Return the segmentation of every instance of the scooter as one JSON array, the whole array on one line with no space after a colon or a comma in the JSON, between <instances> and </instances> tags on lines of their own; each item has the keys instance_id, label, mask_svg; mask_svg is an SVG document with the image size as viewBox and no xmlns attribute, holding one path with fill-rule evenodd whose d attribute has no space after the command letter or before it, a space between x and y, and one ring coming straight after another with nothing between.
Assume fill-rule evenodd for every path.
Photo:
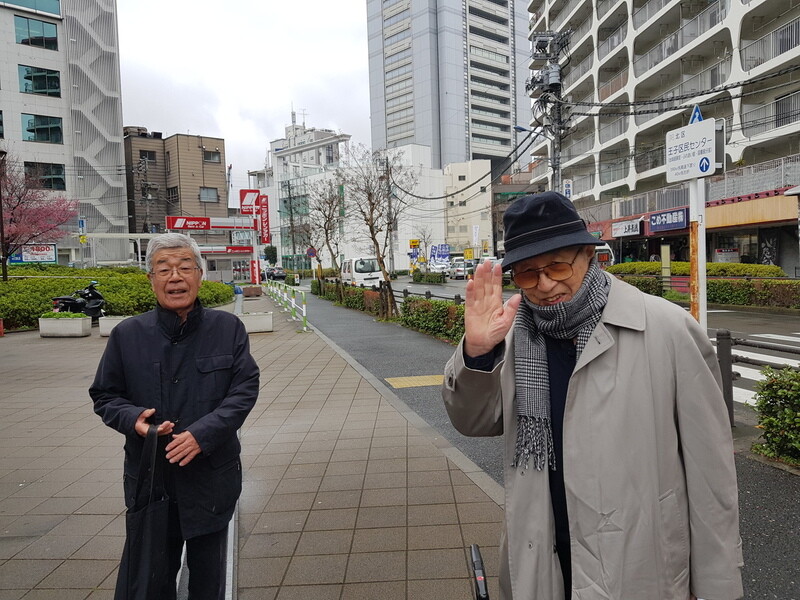
<instances>
[{"instance_id":1,"label":"scooter","mask_svg":"<svg viewBox=\"0 0 800 600\"><path fill-rule=\"evenodd\" d=\"M91 281L87 287L81 290L77 290L71 295L52 298L54 312L62 312L83 313L91 317L95 320L104 315L102 308L105 304L105 300L101 293L96 289L98 281Z\"/></svg>"}]
</instances>

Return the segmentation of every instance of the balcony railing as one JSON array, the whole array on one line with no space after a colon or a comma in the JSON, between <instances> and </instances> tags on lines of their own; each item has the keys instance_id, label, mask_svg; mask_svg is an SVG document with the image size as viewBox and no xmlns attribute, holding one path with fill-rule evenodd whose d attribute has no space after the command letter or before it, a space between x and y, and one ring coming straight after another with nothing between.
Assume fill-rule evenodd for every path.
<instances>
[{"instance_id":1,"label":"balcony railing","mask_svg":"<svg viewBox=\"0 0 800 600\"><path fill-rule=\"evenodd\" d=\"M635 158L635 165L637 173L641 173L665 165L665 150L664 145L641 152L642 151L637 150Z\"/></svg>"},{"instance_id":2,"label":"balcony railing","mask_svg":"<svg viewBox=\"0 0 800 600\"><path fill-rule=\"evenodd\" d=\"M713 27L722 22L728 11L729 0L719 0L690 20L678 30L666 36L661 42L644 54L634 60L634 72L638 77L671 56Z\"/></svg>"},{"instance_id":3,"label":"balcony railing","mask_svg":"<svg viewBox=\"0 0 800 600\"><path fill-rule=\"evenodd\" d=\"M590 54L577 65L571 68L569 72L563 77L563 85L564 89L568 89L572 85L581 77L590 70L593 65L593 54Z\"/></svg>"},{"instance_id":4,"label":"balcony railing","mask_svg":"<svg viewBox=\"0 0 800 600\"><path fill-rule=\"evenodd\" d=\"M580 39L582 39L592 28L592 20L591 16L586 19L579 25L575 29L572 34L570 39L570 43L574 49L576 45Z\"/></svg>"},{"instance_id":5,"label":"balcony railing","mask_svg":"<svg viewBox=\"0 0 800 600\"><path fill-rule=\"evenodd\" d=\"M741 58L743 68L748 71L800 45L800 18L799 18L778 28L741 49Z\"/></svg>"},{"instance_id":6,"label":"balcony railing","mask_svg":"<svg viewBox=\"0 0 800 600\"><path fill-rule=\"evenodd\" d=\"M746 195L794 186L800 179L800 154L793 155L728 171L723 176L709 178L707 197L709 201Z\"/></svg>"},{"instance_id":7,"label":"balcony railing","mask_svg":"<svg viewBox=\"0 0 800 600\"><path fill-rule=\"evenodd\" d=\"M573 194L578 195L591 191L595 184L595 173L591 173L573 179Z\"/></svg>"},{"instance_id":8,"label":"balcony railing","mask_svg":"<svg viewBox=\"0 0 800 600\"><path fill-rule=\"evenodd\" d=\"M600 181L601 185L606 185L624 178L627 177L629 169L629 160L622 160L606 164L600 168Z\"/></svg>"},{"instance_id":9,"label":"balcony railing","mask_svg":"<svg viewBox=\"0 0 800 600\"><path fill-rule=\"evenodd\" d=\"M549 161L543 160L534 167L531 172L531 181L535 180L547 175L549 168Z\"/></svg>"},{"instance_id":10,"label":"balcony railing","mask_svg":"<svg viewBox=\"0 0 800 600\"><path fill-rule=\"evenodd\" d=\"M621 45L627 34L627 22L625 22L605 40L598 46L598 56L600 60L609 54L612 50Z\"/></svg>"},{"instance_id":11,"label":"balcony railing","mask_svg":"<svg viewBox=\"0 0 800 600\"><path fill-rule=\"evenodd\" d=\"M629 69L627 68L620 72L607 82L598 88L598 96L600 101L605 100L613 94L620 90L627 85L628 79Z\"/></svg>"},{"instance_id":12,"label":"balcony railing","mask_svg":"<svg viewBox=\"0 0 800 600\"><path fill-rule=\"evenodd\" d=\"M643 6L635 11L633 15L633 22L634 28L638 28L645 23L664 7L671 0L651 0Z\"/></svg>"},{"instance_id":13,"label":"balcony railing","mask_svg":"<svg viewBox=\"0 0 800 600\"><path fill-rule=\"evenodd\" d=\"M689 102L689 100L673 100L673 98L691 94L696 94L700 91L712 89L722 85L726 82L730 74L731 61L729 57L696 74L688 76L683 82L671 88L664 93L660 95L660 101L646 107L648 109L656 109L663 110ZM657 116L661 112L650 112L642 114L637 114L635 118L636 124L640 125Z\"/></svg>"},{"instance_id":14,"label":"balcony railing","mask_svg":"<svg viewBox=\"0 0 800 600\"><path fill-rule=\"evenodd\" d=\"M796 92L775 100L769 104L746 112L742 114L743 132L746 136L751 137L764 133L768 131L800 121L800 92Z\"/></svg>"},{"instance_id":15,"label":"balcony railing","mask_svg":"<svg viewBox=\"0 0 800 600\"><path fill-rule=\"evenodd\" d=\"M613 138L623 134L628 128L628 116L622 116L605 125L599 129L599 139L601 143L603 143Z\"/></svg>"},{"instance_id":16,"label":"balcony railing","mask_svg":"<svg viewBox=\"0 0 800 600\"><path fill-rule=\"evenodd\" d=\"M597 14L598 20L603 18L619 0L599 0L597 3Z\"/></svg>"},{"instance_id":17,"label":"balcony railing","mask_svg":"<svg viewBox=\"0 0 800 600\"><path fill-rule=\"evenodd\" d=\"M559 13L551 22L551 29L556 31L560 30L566 19L573 11L583 0L571 0Z\"/></svg>"},{"instance_id":18,"label":"balcony railing","mask_svg":"<svg viewBox=\"0 0 800 600\"><path fill-rule=\"evenodd\" d=\"M562 161L567 161L579 158L592 150L594 143L594 134L592 133L578 140L577 140L570 144L564 145L561 153L562 157Z\"/></svg>"}]
</instances>

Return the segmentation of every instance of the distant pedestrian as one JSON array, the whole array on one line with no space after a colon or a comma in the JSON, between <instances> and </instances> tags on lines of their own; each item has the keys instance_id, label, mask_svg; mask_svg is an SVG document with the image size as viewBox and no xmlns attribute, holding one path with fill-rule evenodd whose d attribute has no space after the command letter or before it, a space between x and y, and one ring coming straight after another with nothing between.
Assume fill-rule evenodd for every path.
<instances>
[{"instance_id":1,"label":"distant pedestrian","mask_svg":"<svg viewBox=\"0 0 800 600\"><path fill-rule=\"evenodd\" d=\"M599 269L594 258L596 239L590 235L571 202L559 194L548 192L518 199L504 212L505 256L501 266L479 265L466 290L465 335L445 369L443 395L449 416L458 431L471 436L505 435L505 529L501 538L500 598L517 600L733 600L742 596L738 501L732 441L715 352L705 331L680 307L640 291ZM509 270L522 292L503 303L502 270Z\"/></svg>"},{"instance_id":2,"label":"distant pedestrian","mask_svg":"<svg viewBox=\"0 0 800 600\"><path fill-rule=\"evenodd\" d=\"M113 328L90 391L95 410L105 424L125 435L124 489L126 506L132 507L144 438L151 423L158 425L170 511L168 565L169 581L157 600L168 600L176 598L175 582L185 542L189 574L189 599L194 600L217 600L225 597L227 528L241 491L242 477L238 431L257 400L259 388L259 369L250 354L248 337L240 320L231 313L202 308L197 298L202 281L202 261L199 248L192 238L179 234L166 234L153 238L148 244L146 261L150 282L159 304L152 311L125 320Z\"/></svg>"}]
</instances>

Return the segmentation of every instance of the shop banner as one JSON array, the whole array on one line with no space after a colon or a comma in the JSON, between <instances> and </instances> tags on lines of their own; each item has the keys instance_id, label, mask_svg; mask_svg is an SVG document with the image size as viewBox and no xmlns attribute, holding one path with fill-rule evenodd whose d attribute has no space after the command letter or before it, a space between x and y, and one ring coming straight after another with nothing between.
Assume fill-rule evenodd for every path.
<instances>
[{"instance_id":1,"label":"shop banner","mask_svg":"<svg viewBox=\"0 0 800 600\"><path fill-rule=\"evenodd\" d=\"M688 227L688 208L684 207L661 212L653 213L649 216L650 231L655 232L684 229Z\"/></svg>"},{"instance_id":2,"label":"shop banner","mask_svg":"<svg viewBox=\"0 0 800 600\"><path fill-rule=\"evenodd\" d=\"M633 220L621 221L612 223L612 236L616 238L618 237L635 236L640 235L641 229L641 219L639 218Z\"/></svg>"}]
</instances>

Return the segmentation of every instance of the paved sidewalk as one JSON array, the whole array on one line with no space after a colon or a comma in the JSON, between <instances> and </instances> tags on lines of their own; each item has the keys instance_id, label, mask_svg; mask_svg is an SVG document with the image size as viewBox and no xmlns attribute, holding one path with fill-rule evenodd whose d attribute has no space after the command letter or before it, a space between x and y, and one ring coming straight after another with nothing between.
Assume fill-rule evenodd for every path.
<instances>
[{"instance_id":1,"label":"paved sidewalk","mask_svg":"<svg viewBox=\"0 0 800 600\"><path fill-rule=\"evenodd\" d=\"M250 335L251 349L263 372L259 402L242 428L244 487L239 509L235 591L240 599L413 599L464 600L471 597L467 556L469 543L481 544L489 573L496 574L503 490L409 410L375 378L339 353L334 345L313 332L305 333L264 296L244 299L244 311L274 310L275 332ZM94 327L91 338L40 338L37 332L14 333L0 339L0 600L23 598L61 600L111 598L124 536L121 436L103 425L92 411L87 391L106 341ZM489 586L496 591L496 580L490 576Z\"/></svg>"}]
</instances>

